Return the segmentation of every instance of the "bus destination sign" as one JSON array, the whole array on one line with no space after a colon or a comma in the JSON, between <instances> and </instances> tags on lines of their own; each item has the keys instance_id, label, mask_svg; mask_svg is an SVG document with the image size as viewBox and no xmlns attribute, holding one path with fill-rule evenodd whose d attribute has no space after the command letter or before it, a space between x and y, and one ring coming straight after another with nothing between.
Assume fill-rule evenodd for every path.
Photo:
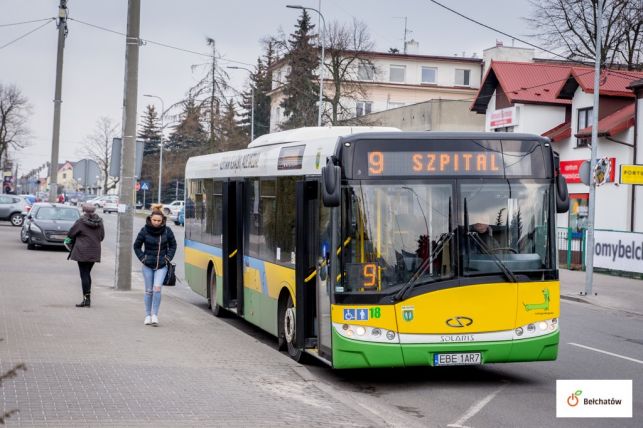
<instances>
[{"instance_id":1,"label":"bus destination sign","mask_svg":"<svg viewBox=\"0 0 643 428\"><path fill-rule=\"evenodd\" d=\"M429 151L425 152L411 151L370 151L367 153L368 159L368 175L373 177L382 176L452 175L503 175L502 153L493 151L478 152L472 151Z\"/></svg>"}]
</instances>

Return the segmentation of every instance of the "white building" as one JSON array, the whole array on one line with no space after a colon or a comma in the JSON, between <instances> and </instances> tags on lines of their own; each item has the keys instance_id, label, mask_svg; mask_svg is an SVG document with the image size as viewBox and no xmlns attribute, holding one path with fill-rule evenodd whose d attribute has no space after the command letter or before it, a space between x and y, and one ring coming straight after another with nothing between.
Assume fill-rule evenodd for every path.
<instances>
[{"instance_id":1,"label":"white building","mask_svg":"<svg viewBox=\"0 0 643 428\"><path fill-rule=\"evenodd\" d=\"M562 174L566 177L571 197L571 207L568 213L558 215L557 224L561 227L571 227L575 230L581 229L587 224L589 188L580 182L578 168L583 160L589 160L591 153L588 143L591 136L594 72L592 68L556 64L492 61L471 108L478 113L485 114L485 130L490 131L501 131L533 133L551 138L555 149L560 154ZM599 138L597 150L598 158L607 158L610 172L607 183L597 188L595 225L596 229L606 229L643 232L643 195L632 186L619 184L619 169L621 165L635 164L635 153L643 150L643 138L635 139L635 94L630 86L633 81L643 78L643 73L617 70L606 70L601 77L598 132Z\"/></svg>"},{"instance_id":2,"label":"white building","mask_svg":"<svg viewBox=\"0 0 643 428\"><path fill-rule=\"evenodd\" d=\"M477 58L433 56L414 54L400 54L376 52L364 52L361 56L370 62L371 66L357 60L350 74L365 86L366 94L362 99L346 101L351 110L351 114L343 119L391 109L435 99L451 99L456 100L471 99L478 90L482 74L482 60ZM273 90L269 94L271 98L270 132L279 131L281 123L285 120L283 109L280 105L283 99L283 84L291 70L286 59L282 59L273 64ZM333 90L328 71L325 72L324 93L328 94ZM327 53L326 63L331 61Z\"/></svg>"}]
</instances>

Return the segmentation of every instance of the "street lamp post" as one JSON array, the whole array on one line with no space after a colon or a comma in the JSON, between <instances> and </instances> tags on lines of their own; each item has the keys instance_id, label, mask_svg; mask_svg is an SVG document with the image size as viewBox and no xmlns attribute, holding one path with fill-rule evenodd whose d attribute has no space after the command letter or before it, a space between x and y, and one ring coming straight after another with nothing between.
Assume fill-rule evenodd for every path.
<instances>
[{"instance_id":1,"label":"street lamp post","mask_svg":"<svg viewBox=\"0 0 643 428\"><path fill-rule=\"evenodd\" d=\"M161 109L162 107L161 116L161 130L160 153L159 167L158 186L158 203L162 203L161 199L162 177L163 160L164 136L164 116L165 112L163 99L159 96L148 94L144 94L144 97L157 98L161 103Z\"/></svg>"},{"instance_id":2,"label":"street lamp post","mask_svg":"<svg viewBox=\"0 0 643 428\"><path fill-rule=\"evenodd\" d=\"M322 122L323 85L324 65L325 25L325 19L323 15L320 10L314 8L301 6L302 5L288 5L285 7L289 8L305 10L310 10L314 11L319 14L322 21L321 36L321 48L320 75L319 98L318 121L318 126L321 126Z\"/></svg>"},{"instance_id":3,"label":"street lamp post","mask_svg":"<svg viewBox=\"0 0 643 428\"><path fill-rule=\"evenodd\" d=\"M254 139L254 125L255 119L254 121L255 103L255 94L254 87L251 83L250 88L251 86L251 143ZM231 69L235 69L244 70L248 71L252 76L253 72L253 71L245 67L235 66L228 66L225 68Z\"/></svg>"}]
</instances>

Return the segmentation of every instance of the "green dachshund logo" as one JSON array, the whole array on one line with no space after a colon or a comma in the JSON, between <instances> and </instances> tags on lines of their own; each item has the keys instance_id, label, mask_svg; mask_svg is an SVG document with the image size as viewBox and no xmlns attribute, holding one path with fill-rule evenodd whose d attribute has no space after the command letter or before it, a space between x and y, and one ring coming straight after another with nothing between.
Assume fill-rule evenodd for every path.
<instances>
[{"instance_id":1,"label":"green dachshund logo","mask_svg":"<svg viewBox=\"0 0 643 428\"><path fill-rule=\"evenodd\" d=\"M526 311L530 311L539 309L548 310L549 310L550 297L550 293L548 288L542 290L544 301L541 303L527 304L523 303L524 306Z\"/></svg>"}]
</instances>

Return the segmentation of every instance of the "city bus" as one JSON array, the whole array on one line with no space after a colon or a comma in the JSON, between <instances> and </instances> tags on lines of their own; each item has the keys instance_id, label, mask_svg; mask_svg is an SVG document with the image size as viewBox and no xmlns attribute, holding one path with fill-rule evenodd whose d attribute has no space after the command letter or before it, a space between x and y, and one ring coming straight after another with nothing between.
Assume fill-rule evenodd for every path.
<instances>
[{"instance_id":1,"label":"city bus","mask_svg":"<svg viewBox=\"0 0 643 428\"><path fill-rule=\"evenodd\" d=\"M277 337L278 346L297 361L309 354L336 368L461 365L556 360L559 340L560 289L555 243L555 213L568 210L569 200L565 178L559 174L558 158L548 139L536 135L509 133L404 132L394 128L338 127L289 130L259 137L245 149L190 158L186 166L185 242L185 274L191 290L207 298L215 317L233 313Z\"/></svg>"}]
</instances>

